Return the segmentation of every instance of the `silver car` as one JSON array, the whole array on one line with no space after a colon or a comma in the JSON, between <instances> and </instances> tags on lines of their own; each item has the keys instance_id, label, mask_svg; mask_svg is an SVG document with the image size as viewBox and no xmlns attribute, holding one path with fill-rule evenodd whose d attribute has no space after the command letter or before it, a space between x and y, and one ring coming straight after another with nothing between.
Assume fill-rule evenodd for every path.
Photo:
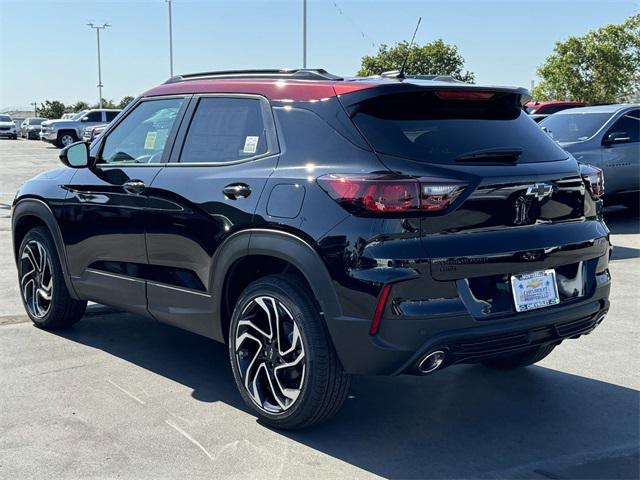
<instances>
[{"instance_id":1,"label":"silver car","mask_svg":"<svg viewBox=\"0 0 640 480\"><path fill-rule=\"evenodd\" d=\"M558 112L543 120L540 124L565 150L569 152L580 162L593 165L604 171L605 185L605 204L623 204L637 210L640 204L640 104L618 104L576 108Z\"/></svg>"}]
</instances>

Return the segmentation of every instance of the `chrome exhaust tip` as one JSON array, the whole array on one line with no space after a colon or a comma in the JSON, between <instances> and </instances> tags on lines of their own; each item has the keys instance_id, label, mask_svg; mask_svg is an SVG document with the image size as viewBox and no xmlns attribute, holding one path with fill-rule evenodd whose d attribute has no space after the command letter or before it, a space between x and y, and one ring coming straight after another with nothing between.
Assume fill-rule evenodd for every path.
<instances>
[{"instance_id":1,"label":"chrome exhaust tip","mask_svg":"<svg viewBox=\"0 0 640 480\"><path fill-rule=\"evenodd\" d=\"M600 324L605 318L608 312L608 310L607 310L603 312L602 312L597 316L595 324L596 326Z\"/></svg>"},{"instance_id":2,"label":"chrome exhaust tip","mask_svg":"<svg viewBox=\"0 0 640 480\"><path fill-rule=\"evenodd\" d=\"M419 372L423 374L427 374L432 372L439 368L444 362L445 358L445 354L442 350L437 350L426 355L419 364L418 367Z\"/></svg>"}]
</instances>

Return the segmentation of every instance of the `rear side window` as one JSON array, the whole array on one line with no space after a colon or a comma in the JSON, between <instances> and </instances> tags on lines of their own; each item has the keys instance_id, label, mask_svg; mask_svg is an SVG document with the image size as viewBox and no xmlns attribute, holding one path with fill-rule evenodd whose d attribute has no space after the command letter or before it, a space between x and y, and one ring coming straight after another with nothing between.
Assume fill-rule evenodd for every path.
<instances>
[{"instance_id":1,"label":"rear side window","mask_svg":"<svg viewBox=\"0 0 640 480\"><path fill-rule=\"evenodd\" d=\"M201 163L205 162L220 163L236 161L267 153L267 145L265 127L263 121L261 105L259 99L241 98L224 98L216 97L200 99L187 133L180 159L181 163Z\"/></svg>"},{"instance_id":2,"label":"rear side window","mask_svg":"<svg viewBox=\"0 0 640 480\"><path fill-rule=\"evenodd\" d=\"M102 120L102 112L100 111L94 111L96 112L91 112L86 115L86 121L91 122L101 122Z\"/></svg>"},{"instance_id":3,"label":"rear side window","mask_svg":"<svg viewBox=\"0 0 640 480\"><path fill-rule=\"evenodd\" d=\"M374 98L359 104L352 119L377 152L431 163L452 164L460 157L478 152L497 150L516 150L522 152L517 162L521 163L560 160L567 157L566 153L528 117L518 104L516 96L508 93L495 93L490 99L458 99L442 98L432 91L425 91L388 95Z\"/></svg>"},{"instance_id":4,"label":"rear side window","mask_svg":"<svg viewBox=\"0 0 640 480\"><path fill-rule=\"evenodd\" d=\"M107 122L111 122L120 112L117 112L109 111L107 112L106 113L106 120Z\"/></svg>"}]
</instances>

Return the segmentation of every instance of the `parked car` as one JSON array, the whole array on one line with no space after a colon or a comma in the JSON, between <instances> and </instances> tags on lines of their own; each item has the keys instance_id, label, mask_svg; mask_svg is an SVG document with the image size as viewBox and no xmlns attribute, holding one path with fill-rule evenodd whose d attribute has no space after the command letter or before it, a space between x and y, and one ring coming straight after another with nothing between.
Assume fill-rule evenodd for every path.
<instances>
[{"instance_id":1,"label":"parked car","mask_svg":"<svg viewBox=\"0 0 640 480\"><path fill-rule=\"evenodd\" d=\"M72 118L78 114L75 112L69 112L71 113L67 113L63 114L61 118L59 119L63 120L74 119Z\"/></svg>"},{"instance_id":2,"label":"parked car","mask_svg":"<svg viewBox=\"0 0 640 480\"><path fill-rule=\"evenodd\" d=\"M87 301L111 305L227 343L234 378L244 402L263 422L278 428L304 428L332 417L346 398L351 374L424 375L461 363L478 363L497 368L516 368L539 362L563 341L589 333L604 319L609 307L609 232L600 215L601 171L580 164L531 121L521 108L528 98L526 89L470 85L444 77L375 77L344 79L321 70L263 71L198 73L175 77L139 97L89 146L85 141L68 146L59 155L66 168L24 183L14 199L12 223L20 290L28 316L41 329L69 327L82 317Z\"/></svg>"},{"instance_id":3,"label":"parked car","mask_svg":"<svg viewBox=\"0 0 640 480\"><path fill-rule=\"evenodd\" d=\"M108 124L101 124L85 128L83 136L83 141L90 143L101 133L105 130Z\"/></svg>"},{"instance_id":4,"label":"parked car","mask_svg":"<svg viewBox=\"0 0 640 480\"><path fill-rule=\"evenodd\" d=\"M17 139L18 135L18 129L16 125L10 115L0 114L0 138L4 137L13 139Z\"/></svg>"},{"instance_id":5,"label":"parked car","mask_svg":"<svg viewBox=\"0 0 640 480\"><path fill-rule=\"evenodd\" d=\"M527 112L530 114L536 114L540 115L543 114L550 115L554 113L568 109L583 107L589 104L585 102L563 101L544 101L542 102L528 102L526 105Z\"/></svg>"},{"instance_id":6,"label":"parked car","mask_svg":"<svg viewBox=\"0 0 640 480\"><path fill-rule=\"evenodd\" d=\"M71 119L63 120L51 120L43 123L40 138L59 147L67 146L83 138L84 130L87 127L111 122L118 114L122 110L110 109L94 109L81 112Z\"/></svg>"},{"instance_id":7,"label":"parked car","mask_svg":"<svg viewBox=\"0 0 640 480\"><path fill-rule=\"evenodd\" d=\"M22 138L31 139L40 139L41 124L47 119L39 117L30 117L25 119L22 123L20 132Z\"/></svg>"},{"instance_id":8,"label":"parked car","mask_svg":"<svg viewBox=\"0 0 640 480\"><path fill-rule=\"evenodd\" d=\"M605 195L604 200L606 204L623 204L637 211L640 204L640 104L618 104L586 107L563 111L548 118L540 124L564 149L572 154L578 161L596 166L604 171L605 183Z\"/></svg>"}]
</instances>

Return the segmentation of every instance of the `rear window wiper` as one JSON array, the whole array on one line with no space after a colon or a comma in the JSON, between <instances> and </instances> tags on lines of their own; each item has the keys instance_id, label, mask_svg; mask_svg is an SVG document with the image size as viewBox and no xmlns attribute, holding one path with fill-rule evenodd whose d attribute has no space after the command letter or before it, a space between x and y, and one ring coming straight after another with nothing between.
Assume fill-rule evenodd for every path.
<instances>
[{"instance_id":1,"label":"rear window wiper","mask_svg":"<svg viewBox=\"0 0 640 480\"><path fill-rule=\"evenodd\" d=\"M456 162L477 163L515 163L522 154L524 149L518 148L504 148L502 149L492 149L480 150L466 153L456 157Z\"/></svg>"}]
</instances>

